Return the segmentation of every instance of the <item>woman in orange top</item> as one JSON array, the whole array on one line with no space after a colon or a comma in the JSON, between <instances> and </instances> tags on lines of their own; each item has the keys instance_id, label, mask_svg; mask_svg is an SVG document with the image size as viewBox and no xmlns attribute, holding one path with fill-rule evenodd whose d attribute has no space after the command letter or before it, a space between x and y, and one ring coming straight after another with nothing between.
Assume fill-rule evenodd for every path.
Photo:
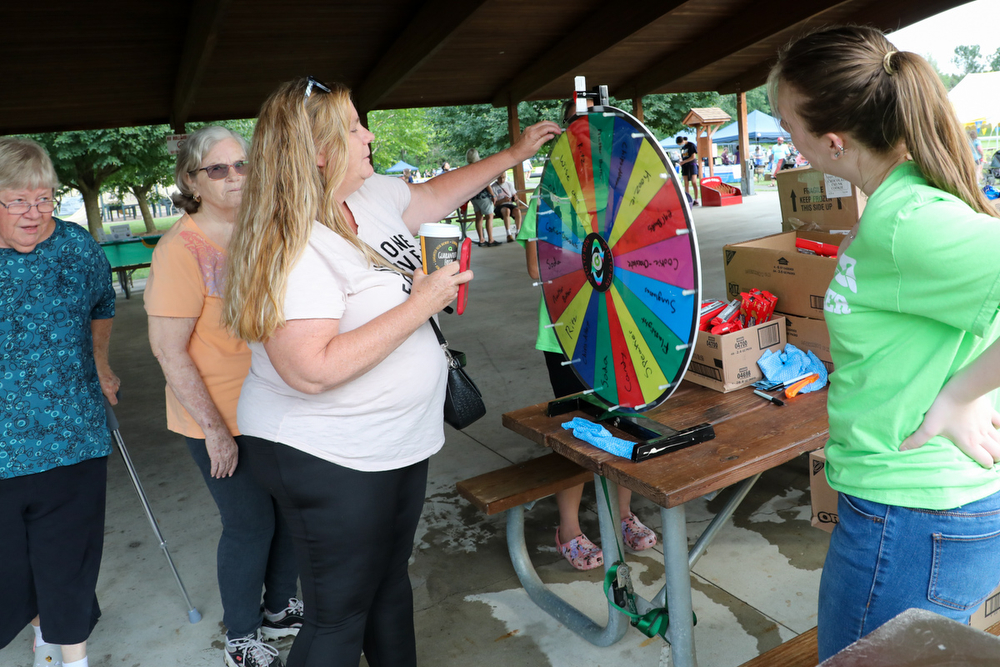
<instances>
[{"instance_id":1,"label":"woman in orange top","mask_svg":"<svg viewBox=\"0 0 1000 667\"><path fill-rule=\"evenodd\" d=\"M175 204L186 212L157 244L144 297L151 346L167 380L166 395L168 428L186 437L187 444L220 511L223 527L218 549L218 578L227 634L224 662L231 667L279 667L278 651L262 641L295 634L301 626L302 604L296 599L297 573L292 544L284 521L267 491L258 486L241 460L241 438L236 425L236 410L241 388L250 366L250 351L244 342L230 335L222 323L221 293L227 249L241 195L247 148L243 138L225 128L213 126L196 131L181 147L174 176L180 193L174 196ZM262 586L265 590L263 611L260 606Z\"/></svg>"}]
</instances>

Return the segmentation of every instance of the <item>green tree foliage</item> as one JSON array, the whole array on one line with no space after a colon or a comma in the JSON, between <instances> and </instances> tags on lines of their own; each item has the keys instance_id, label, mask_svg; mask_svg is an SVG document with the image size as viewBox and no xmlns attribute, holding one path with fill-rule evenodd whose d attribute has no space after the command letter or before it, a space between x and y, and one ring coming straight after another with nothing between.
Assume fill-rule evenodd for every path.
<instances>
[{"instance_id":1,"label":"green tree foliage","mask_svg":"<svg viewBox=\"0 0 1000 667\"><path fill-rule=\"evenodd\" d=\"M369 128L376 136L373 153L373 164L380 173L400 159L420 167L422 171L439 167L443 161L454 167L465 165L467 151L475 147L484 158L509 146L507 110L486 104L474 105L369 112ZM715 92L650 95L643 97L644 120L655 136L662 138L690 131L680 123L691 108L718 106L735 118L736 95L721 96ZM545 100L519 103L518 114L521 129L545 119L561 122L562 100ZM758 109L771 114L764 86L747 92L747 112ZM632 101L612 99L611 104L632 113ZM548 145L540 153L548 153Z\"/></svg>"},{"instance_id":2,"label":"green tree foliage","mask_svg":"<svg viewBox=\"0 0 1000 667\"><path fill-rule=\"evenodd\" d=\"M146 231L155 232L156 228L150 206L149 194L157 185L167 185L173 181L175 158L168 153L164 137L170 133L169 127L162 125L143 127L121 128L119 131L123 137L138 135L124 158L122 168L109 178L108 184L119 192L119 200L126 190L135 196L142 214Z\"/></svg>"},{"instance_id":3,"label":"green tree foliage","mask_svg":"<svg viewBox=\"0 0 1000 667\"><path fill-rule=\"evenodd\" d=\"M165 154L163 147L163 136L168 133L166 126L148 126L144 127L76 131L30 135L48 150L61 183L78 190L83 197L90 233L96 237L101 225L100 194L104 188L111 184L110 180L131 162L141 162L148 158L153 162L158 148Z\"/></svg>"},{"instance_id":4,"label":"green tree foliage","mask_svg":"<svg viewBox=\"0 0 1000 667\"><path fill-rule=\"evenodd\" d=\"M937 62L933 57L925 56L927 60L939 77L946 90L950 91L962 79L964 75L948 73L943 73L940 69Z\"/></svg>"},{"instance_id":5,"label":"green tree foliage","mask_svg":"<svg viewBox=\"0 0 1000 667\"><path fill-rule=\"evenodd\" d=\"M979 45L967 46L969 45L960 45L955 48L955 55L952 59L952 61L960 71L961 75L986 71L986 67L981 53Z\"/></svg>"},{"instance_id":6,"label":"green tree foliage","mask_svg":"<svg viewBox=\"0 0 1000 667\"><path fill-rule=\"evenodd\" d=\"M1000 71L1000 47L998 47L996 51L989 57L989 61L987 67L987 71Z\"/></svg>"},{"instance_id":7,"label":"green tree foliage","mask_svg":"<svg viewBox=\"0 0 1000 667\"><path fill-rule=\"evenodd\" d=\"M428 156L431 137L433 132L428 120L429 110L424 108L375 111L368 113L369 130L376 136L372 146L372 163L377 172L382 173L398 161L403 160L416 166L424 166Z\"/></svg>"},{"instance_id":8,"label":"green tree foliage","mask_svg":"<svg viewBox=\"0 0 1000 667\"><path fill-rule=\"evenodd\" d=\"M427 117L433 129L433 137L428 158L432 166L439 166L441 161L448 161L453 167L464 165L466 152L475 147L483 157L496 153L510 145L508 131L507 110L486 104L462 106L429 108ZM523 128L545 119L559 121L562 100L547 100L543 101L521 102L518 106L519 123Z\"/></svg>"}]
</instances>

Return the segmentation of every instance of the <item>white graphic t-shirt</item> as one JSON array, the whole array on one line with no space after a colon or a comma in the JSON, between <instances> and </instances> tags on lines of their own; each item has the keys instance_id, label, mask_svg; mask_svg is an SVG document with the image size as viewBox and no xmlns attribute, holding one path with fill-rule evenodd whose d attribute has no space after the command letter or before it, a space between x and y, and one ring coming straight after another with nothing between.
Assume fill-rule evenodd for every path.
<instances>
[{"instance_id":1,"label":"white graphic t-shirt","mask_svg":"<svg viewBox=\"0 0 1000 667\"><path fill-rule=\"evenodd\" d=\"M237 420L242 433L281 443L342 466L361 471L381 471L402 468L428 458L442 447L444 440L443 420L446 362L430 324L424 324L371 371L343 385L317 395L302 394L288 387L273 368L262 344L250 344L252 355L251 371L242 389ZM340 333L351 332L406 301L410 294L411 281L393 270L371 268L357 250L338 234L316 222L306 249L289 276L284 308L286 319L338 319ZM400 267L420 266L419 250L400 217L410 200L407 185L398 180L374 175L347 201L358 224L360 237Z\"/></svg>"}]
</instances>

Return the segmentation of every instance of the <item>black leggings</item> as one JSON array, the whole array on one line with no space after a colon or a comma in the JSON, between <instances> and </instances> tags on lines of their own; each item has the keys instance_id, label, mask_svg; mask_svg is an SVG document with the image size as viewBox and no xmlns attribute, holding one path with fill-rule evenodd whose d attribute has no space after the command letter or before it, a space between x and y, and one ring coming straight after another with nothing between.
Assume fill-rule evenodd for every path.
<instances>
[{"instance_id":1,"label":"black leggings","mask_svg":"<svg viewBox=\"0 0 1000 667\"><path fill-rule=\"evenodd\" d=\"M328 462L288 446L245 435L250 468L257 480L274 496L290 528L298 562L305 612L304 626L296 638L287 663L288 667L357 667L362 651L371 667L403 667L416 665L412 592L407 567L425 495L428 465L426 460L402 469L379 472L360 472Z\"/></svg>"}]
</instances>

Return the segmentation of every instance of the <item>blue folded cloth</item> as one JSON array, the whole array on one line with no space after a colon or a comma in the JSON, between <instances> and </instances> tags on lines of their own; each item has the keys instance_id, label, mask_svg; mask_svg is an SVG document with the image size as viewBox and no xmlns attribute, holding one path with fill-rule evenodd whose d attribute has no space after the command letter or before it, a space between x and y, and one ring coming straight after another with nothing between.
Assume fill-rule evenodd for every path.
<instances>
[{"instance_id":1,"label":"blue folded cloth","mask_svg":"<svg viewBox=\"0 0 1000 667\"><path fill-rule=\"evenodd\" d=\"M781 353L775 353L770 350L765 351L757 363L768 381L774 383L783 383L806 374L815 373L819 376L817 380L803 388L800 393L807 393L822 389L827 383L828 375L824 365L812 351L806 353L789 343Z\"/></svg>"},{"instance_id":2,"label":"blue folded cloth","mask_svg":"<svg viewBox=\"0 0 1000 667\"><path fill-rule=\"evenodd\" d=\"M603 426L580 417L576 417L571 421L562 424L563 429L572 430L575 437L614 455L631 459L635 443L615 437Z\"/></svg>"}]
</instances>

